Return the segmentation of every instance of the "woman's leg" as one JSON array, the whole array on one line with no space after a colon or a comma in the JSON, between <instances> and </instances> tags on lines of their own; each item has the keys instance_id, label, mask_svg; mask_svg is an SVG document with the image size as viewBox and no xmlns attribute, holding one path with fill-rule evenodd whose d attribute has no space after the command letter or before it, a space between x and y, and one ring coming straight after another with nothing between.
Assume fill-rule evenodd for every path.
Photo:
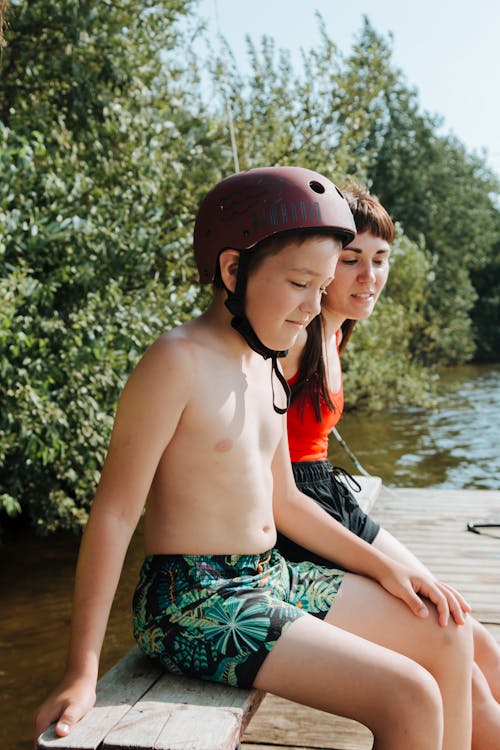
<instances>
[{"instance_id":1,"label":"woman's leg","mask_svg":"<svg viewBox=\"0 0 500 750\"><path fill-rule=\"evenodd\" d=\"M442 749L455 750L470 748L471 738L471 678L473 659L472 624L468 617L464 626L457 626L451 621L445 629L438 625L436 611L433 607L429 607L430 612L428 617L421 619L413 615L403 602L389 594L374 581L360 576L347 575L340 588L339 593L326 619L334 625L406 656L418 663L432 674L440 689L443 706L444 733Z\"/></svg>"},{"instance_id":2,"label":"woman's leg","mask_svg":"<svg viewBox=\"0 0 500 750\"><path fill-rule=\"evenodd\" d=\"M309 615L296 620L278 640L258 672L254 685L258 688L315 708L357 720L369 728L375 739L373 747L381 750L441 750L443 727L442 704L438 686L430 673L408 658L344 631ZM360 603L354 605L359 609Z\"/></svg>"},{"instance_id":3,"label":"woman's leg","mask_svg":"<svg viewBox=\"0 0 500 750\"><path fill-rule=\"evenodd\" d=\"M474 660L477 667L473 670L472 681L472 708L473 748L484 748L491 750L500 750L500 681L500 646L484 626L475 619L470 618L472 622L474 651ZM409 565L425 567L408 549L384 529L380 530L372 545L392 558Z\"/></svg>"},{"instance_id":4,"label":"woman's leg","mask_svg":"<svg viewBox=\"0 0 500 750\"><path fill-rule=\"evenodd\" d=\"M500 706L493 696L484 675L475 663L472 684L473 717L472 728L472 750L499 750L500 746Z\"/></svg>"},{"instance_id":5,"label":"woman's leg","mask_svg":"<svg viewBox=\"0 0 500 750\"><path fill-rule=\"evenodd\" d=\"M483 674L487 682L493 696L497 702L500 702L500 646L488 630L480 623L476 620L473 620L474 648L474 658L476 663Z\"/></svg>"}]
</instances>

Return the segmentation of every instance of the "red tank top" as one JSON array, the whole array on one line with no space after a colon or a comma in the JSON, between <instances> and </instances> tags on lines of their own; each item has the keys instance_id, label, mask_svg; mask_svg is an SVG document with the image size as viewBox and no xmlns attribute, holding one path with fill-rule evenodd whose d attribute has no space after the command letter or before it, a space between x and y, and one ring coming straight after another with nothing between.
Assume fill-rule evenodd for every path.
<instances>
[{"instance_id":1,"label":"red tank top","mask_svg":"<svg viewBox=\"0 0 500 750\"><path fill-rule=\"evenodd\" d=\"M317 422L314 409L310 400L304 401L300 399L292 404L287 413L287 423L290 457L292 462L324 460L328 455L328 437L333 427L337 424L341 417L344 404L343 388L341 375L340 389L335 393L329 392L330 397L334 406L334 410L330 410L325 403L321 401L321 410L322 422ZM288 380L290 387L297 381L298 373Z\"/></svg>"}]
</instances>

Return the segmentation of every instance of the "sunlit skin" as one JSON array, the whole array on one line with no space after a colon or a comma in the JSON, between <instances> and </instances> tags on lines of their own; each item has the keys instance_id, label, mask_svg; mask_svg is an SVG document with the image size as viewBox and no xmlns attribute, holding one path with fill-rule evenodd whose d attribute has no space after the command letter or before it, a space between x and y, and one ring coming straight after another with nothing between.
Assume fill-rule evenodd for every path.
<instances>
[{"instance_id":1,"label":"sunlit skin","mask_svg":"<svg viewBox=\"0 0 500 750\"><path fill-rule=\"evenodd\" d=\"M388 278L391 247L388 242L368 232L356 234L355 239L341 251L333 279L328 286L322 300L321 308L324 325L325 339L324 343L329 363L328 372L328 382L332 392L337 392L341 383L341 368L337 350L336 334L345 319L361 320L368 318L371 314ZM298 369L300 357L307 338L307 330L300 331L283 364L284 375L289 379L294 376Z\"/></svg>"},{"instance_id":2,"label":"sunlit skin","mask_svg":"<svg viewBox=\"0 0 500 750\"><path fill-rule=\"evenodd\" d=\"M264 263L257 268L248 281L246 300L246 314L257 335L269 348L279 350L288 349L294 342L297 336L320 311L322 298L333 278L341 247L340 242L332 237L313 237L301 243L293 243L284 250L267 258ZM261 304L264 298L267 305Z\"/></svg>"},{"instance_id":3,"label":"sunlit skin","mask_svg":"<svg viewBox=\"0 0 500 750\"><path fill-rule=\"evenodd\" d=\"M334 279L328 287L322 306L323 311L328 314L333 324L338 321L338 326L346 319L362 320L368 318L372 313L379 296L387 281L389 270L389 261L391 249L388 242L368 232L356 235L352 243L342 250L340 258L336 268Z\"/></svg>"}]
</instances>

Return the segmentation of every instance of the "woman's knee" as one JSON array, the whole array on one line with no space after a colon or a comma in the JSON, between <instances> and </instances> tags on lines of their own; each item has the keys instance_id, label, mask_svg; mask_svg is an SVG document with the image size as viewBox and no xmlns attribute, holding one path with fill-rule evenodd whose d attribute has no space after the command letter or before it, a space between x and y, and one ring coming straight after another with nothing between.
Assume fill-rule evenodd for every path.
<instances>
[{"instance_id":1,"label":"woman's knee","mask_svg":"<svg viewBox=\"0 0 500 750\"><path fill-rule=\"evenodd\" d=\"M471 618L472 622L474 649L474 657L476 661L480 663L485 662L489 662L493 664L500 665L500 646L492 635L485 627L475 619Z\"/></svg>"},{"instance_id":2,"label":"woman's knee","mask_svg":"<svg viewBox=\"0 0 500 750\"><path fill-rule=\"evenodd\" d=\"M464 625L457 625L451 622L444 628L436 626L436 641L434 650L437 659L449 667L463 669L471 673L474 657L474 649L473 628L471 618L466 618Z\"/></svg>"}]
</instances>

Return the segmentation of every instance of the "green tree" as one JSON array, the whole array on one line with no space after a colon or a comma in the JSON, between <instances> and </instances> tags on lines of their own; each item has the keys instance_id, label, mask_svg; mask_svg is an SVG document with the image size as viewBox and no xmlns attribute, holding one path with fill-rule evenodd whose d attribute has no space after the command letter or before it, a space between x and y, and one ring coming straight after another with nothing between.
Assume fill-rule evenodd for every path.
<instances>
[{"instance_id":1,"label":"green tree","mask_svg":"<svg viewBox=\"0 0 500 750\"><path fill-rule=\"evenodd\" d=\"M433 258L433 280L426 293L426 319L419 337L414 339L412 350L424 363L443 365L462 363L471 358L486 329L474 334L470 315L477 296L471 275L487 265L495 254L498 231L498 208L495 201L500 185L482 157L468 153L463 145L453 136L439 134L441 120L421 111L417 95L407 84L402 73L393 67L386 54L388 65L381 106L382 116L371 121L368 140L372 145L371 152L374 156L367 171L371 185L393 217L400 222L409 238L419 242L423 239ZM378 44L383 48L388 45L365 20L360 43L362 47Z\"/></svg>"},{"instance_id":2,"label":"green tree","mask_svg":"<svg viewBox=\"0 0 500 750\"><path fill-rule=\"evenodd\" d=\"M500 243L496 241L491 257L483 266L472 273L472 283L478 295L471 315L474 328L474 333L476 344L476 360L481 361L487 361L498 362L500 358ZM499 222L497 236L500 236L500 220Z\"/></svg>"},{"instance_id":3,"label":"green tree","mask_svg":"<svg viewBox=\"0 0 500 750\"><path fill-rule=\"evenodd\" d=\"M0 395L1 509L13 515L22 509L34 525L45 531L63 527L77 529L83 524L107 444L115 402L124 380L147 345L163 330L185 319L197 305L197 287L191 248L193 213L205 186L219 177L217 165L219 131L213 121L199 110L199 76L188 51L193 27L185 19L192 2L174 0L112 3L105 0L49 0L39 3L13 2L0 83L0 162L3 178L0 184L0 281L6 302L0 320L0 357L4 387Z\"/></svg>"},{"instance_id":4,"label":"green tree","mask_svg":"<svg viewBox=\"0 0 500 750\"><path fill-rule=\"evenodd\" d=\"M363 64L355 68L346 62L333 41L328 37L322 19L318 16L320 42L313 50L302 50L302 65L298 71L294 69L290 51L277 48L272 36L264 36L257 45L247 37L249 71L246 75L240 72L231 51L227 46L214 58L210 69L213 87L212 108L221 120L226 117L226 97L230 102L234 125L240 168L247 168L264 164L306 164L340 181L356 167L356 174L363 178L370 156L365 136L372 118L377 117L379 96L382 86L380 74L383 65L372 49L365 50ZM372 65L367 64L373 52Z\"/></svg>"},{"instance_id":5,"label":"green tree","mask_svg":"<svg viewBox=\"0 0 500 750\"><path fill-rule=\"evenodd\" d=\"M8 0L0 0L0 50L4 43L4 28L5 18L8 7Z\"/></svg>"}]
</instances>

